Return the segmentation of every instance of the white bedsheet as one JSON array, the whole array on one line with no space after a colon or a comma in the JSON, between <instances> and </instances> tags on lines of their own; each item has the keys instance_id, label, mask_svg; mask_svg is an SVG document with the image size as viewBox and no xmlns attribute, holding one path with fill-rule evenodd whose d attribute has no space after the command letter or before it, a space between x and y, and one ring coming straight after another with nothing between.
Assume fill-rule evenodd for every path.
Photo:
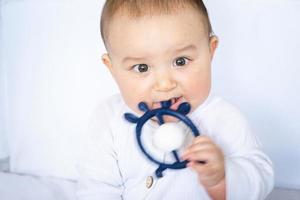
<instances>
[{"instance_id":1,"label":"white bedsheet","mask_svg":"<svg viewBox=\"0 0 300 200\"><path fill-rule=\"evenodd\" d=\"M76 185L75 182L63 179L53 178L38 177L27 175L21 175L3 172L0 172L0 200L75 200L75 189ZM300 191L294 190L286 190L278 188L275 188L273 192L269 196L266 200L300 200Z\"/></svg>"},{"instance_id":2,"label":"white bedsheet","mask_svg":"<svg viewBox=\"0 0 300 200\"><path fill-rule=\"evenodd\" d=\"M3 200L74 200L76 199L75 195L75 191L76 183L72 181L57 178L53 178L39 177L27 175L16 174L4 172L0 172L0 199Z\"/></svg>"}]
</instances>

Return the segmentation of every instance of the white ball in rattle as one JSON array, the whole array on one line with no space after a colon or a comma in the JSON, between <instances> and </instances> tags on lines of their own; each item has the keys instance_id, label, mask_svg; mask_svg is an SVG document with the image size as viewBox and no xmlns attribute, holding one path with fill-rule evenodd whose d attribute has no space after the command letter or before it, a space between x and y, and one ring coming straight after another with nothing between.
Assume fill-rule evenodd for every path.
<instances>
[{"instance_id":1,"label":"white ball in rattle","mask_svg":"<svg viewBox=\"0 0 300 200\"><path fill-rule=\"evenodd\" d=\"M168 123L165 123L160 126L154 133L153 138L153 142L154 146L161 150L165 152L170 152L174 150L178 149L182 146L184 142L185 136L183 128L176 123L172 122Z\"/></svg>"}]
</instances>

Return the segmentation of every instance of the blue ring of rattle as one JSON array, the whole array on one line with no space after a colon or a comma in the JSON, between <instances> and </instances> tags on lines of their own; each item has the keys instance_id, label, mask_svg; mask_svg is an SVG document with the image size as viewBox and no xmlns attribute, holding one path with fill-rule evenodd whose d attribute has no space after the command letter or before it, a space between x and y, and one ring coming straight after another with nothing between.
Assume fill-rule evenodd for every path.
<instances>
[{"instance_id":1,"label":"blue ring of rattle","mask_svg":"<svg viewBox=\"0 0 300 200\"><path fill-rule=\"evenodd\" d=\"M170 164L162 163L153 158L144 148L142 144L141 138L143 125L150 119L155 116L160 116L167 115L175 117L179 119L185 123L192 131L194 136L196 137L200 135L200 134L197 128L190 119L186 116L180 113L170 109L161 108L157 109L151 110L147 112L142 116L137 124L136 129L136 136L138 143L139 146L142 151L147 157L148 159L157 164L165 168L176 169L182 169L186 167L187 161L183 161L179 162L177 161L172 164Z\"/></svg>"}]
</instances>

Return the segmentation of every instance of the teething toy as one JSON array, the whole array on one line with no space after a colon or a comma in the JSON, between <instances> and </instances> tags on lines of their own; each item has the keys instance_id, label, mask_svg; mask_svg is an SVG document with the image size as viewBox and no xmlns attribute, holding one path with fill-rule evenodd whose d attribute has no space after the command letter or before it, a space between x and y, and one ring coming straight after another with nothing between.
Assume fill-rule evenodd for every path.
<instances>
[{"instance_id":1,"label":"teething toy","mask_svg":"<svg viewBox=\"0 0 300 200\"><path fill-rule=\"evenodd\" d=\"M163 176L162 172L167 169L182 169L186 167L187 161L180 161L178 154L176 150L181 147L184 139L183 131L179 129L174 123L165 123L162 116L167 115L172 116L180 120L191 129L192 132L195 137L201 135L197 128L190 119L186 116L190 111L191 107L189 103L185 102L180 104L176 110L170 109L171 104L171 100L161 102L161 108L150 110L145 102L138 103L138 107L141 111L145 112L140 118L130 113L125 113L124 116L126 120L132 123L136 123L136 138L139 146L141 150L146 156L149 160L155 163L159 166L155 172L156 176L159 178ZM145 123L153 117L157 117L160 126L154 134L153 142L156 147L166 152L172 153L174 157L175 162L171 164L167 163L163 163L154 158L147 152L142 143L141 137L142 133L142 129ZM170 144L170 141L175 142Z\"/></svg>"},{"instance_id":2,"label":"teething toy","mask_svg":"<svg viewBox=\"0 0 300 200\"><path fill-rule=\"evenodd\" d=\"M182 147L185 138L184 131L177 123L172 122L170 123L165 123L163 124L154 132L153 137L153 142L154 146L158 148L160 150L166 153L169 153L173 151Z\"/></svg>"}]
</instances>

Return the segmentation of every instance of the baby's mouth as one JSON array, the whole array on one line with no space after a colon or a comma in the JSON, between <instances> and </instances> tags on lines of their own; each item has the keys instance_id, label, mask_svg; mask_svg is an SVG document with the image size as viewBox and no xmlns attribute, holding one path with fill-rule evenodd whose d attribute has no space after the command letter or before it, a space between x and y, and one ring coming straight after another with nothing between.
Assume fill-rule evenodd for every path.
<instances>
[{"instance_id":1,"label":"baby's mouth","mask_svg":"<svg viewBox=\"0 0 300 200\"><path fill-rule=\"evenodd\" d=\"M183 101L183 97L181 96L182 97L177 97L172 99L171 105L170 109L174 110L178 110L177 109L179 106Z\"/></svg>"},{"instance_id":2,"label":"baby's mouth","mask_svg":"<svg viewBox=\"0 0 300 200\"><path fill-rule=\"evenodd\" d=\"M169 109L174 110L176 111L181 103L185 102L185 100L183 96L179 96L181 97L175 97L168 100L171 101L171 107L170 105ZM169 116L164 116L163 118L164 122L178 122L179 119L175 118L177 117ZM158 109L162 107L161 104L161 102L154 102L152 108L153 109ZM158 123L159 120L155 117L153 117L152 120ZM162 100L165 101L169 101L167 100Z\"/></svg>"},{"instance_id":3,"label":"baby's mouth","mask_svg":"<svg viewBox=\"0 0 300 200\"><path fill-rule=\"evenodd\" d=\"M182 96L178 97L175 97L168 100L172 102L171 103L170 109L175 110L177 110L178 106L182 103L184 102L184 98ZM152 109L156 109L161 108L161 102L157 102L153 103Z\"/></svg>"}]
</instances>

